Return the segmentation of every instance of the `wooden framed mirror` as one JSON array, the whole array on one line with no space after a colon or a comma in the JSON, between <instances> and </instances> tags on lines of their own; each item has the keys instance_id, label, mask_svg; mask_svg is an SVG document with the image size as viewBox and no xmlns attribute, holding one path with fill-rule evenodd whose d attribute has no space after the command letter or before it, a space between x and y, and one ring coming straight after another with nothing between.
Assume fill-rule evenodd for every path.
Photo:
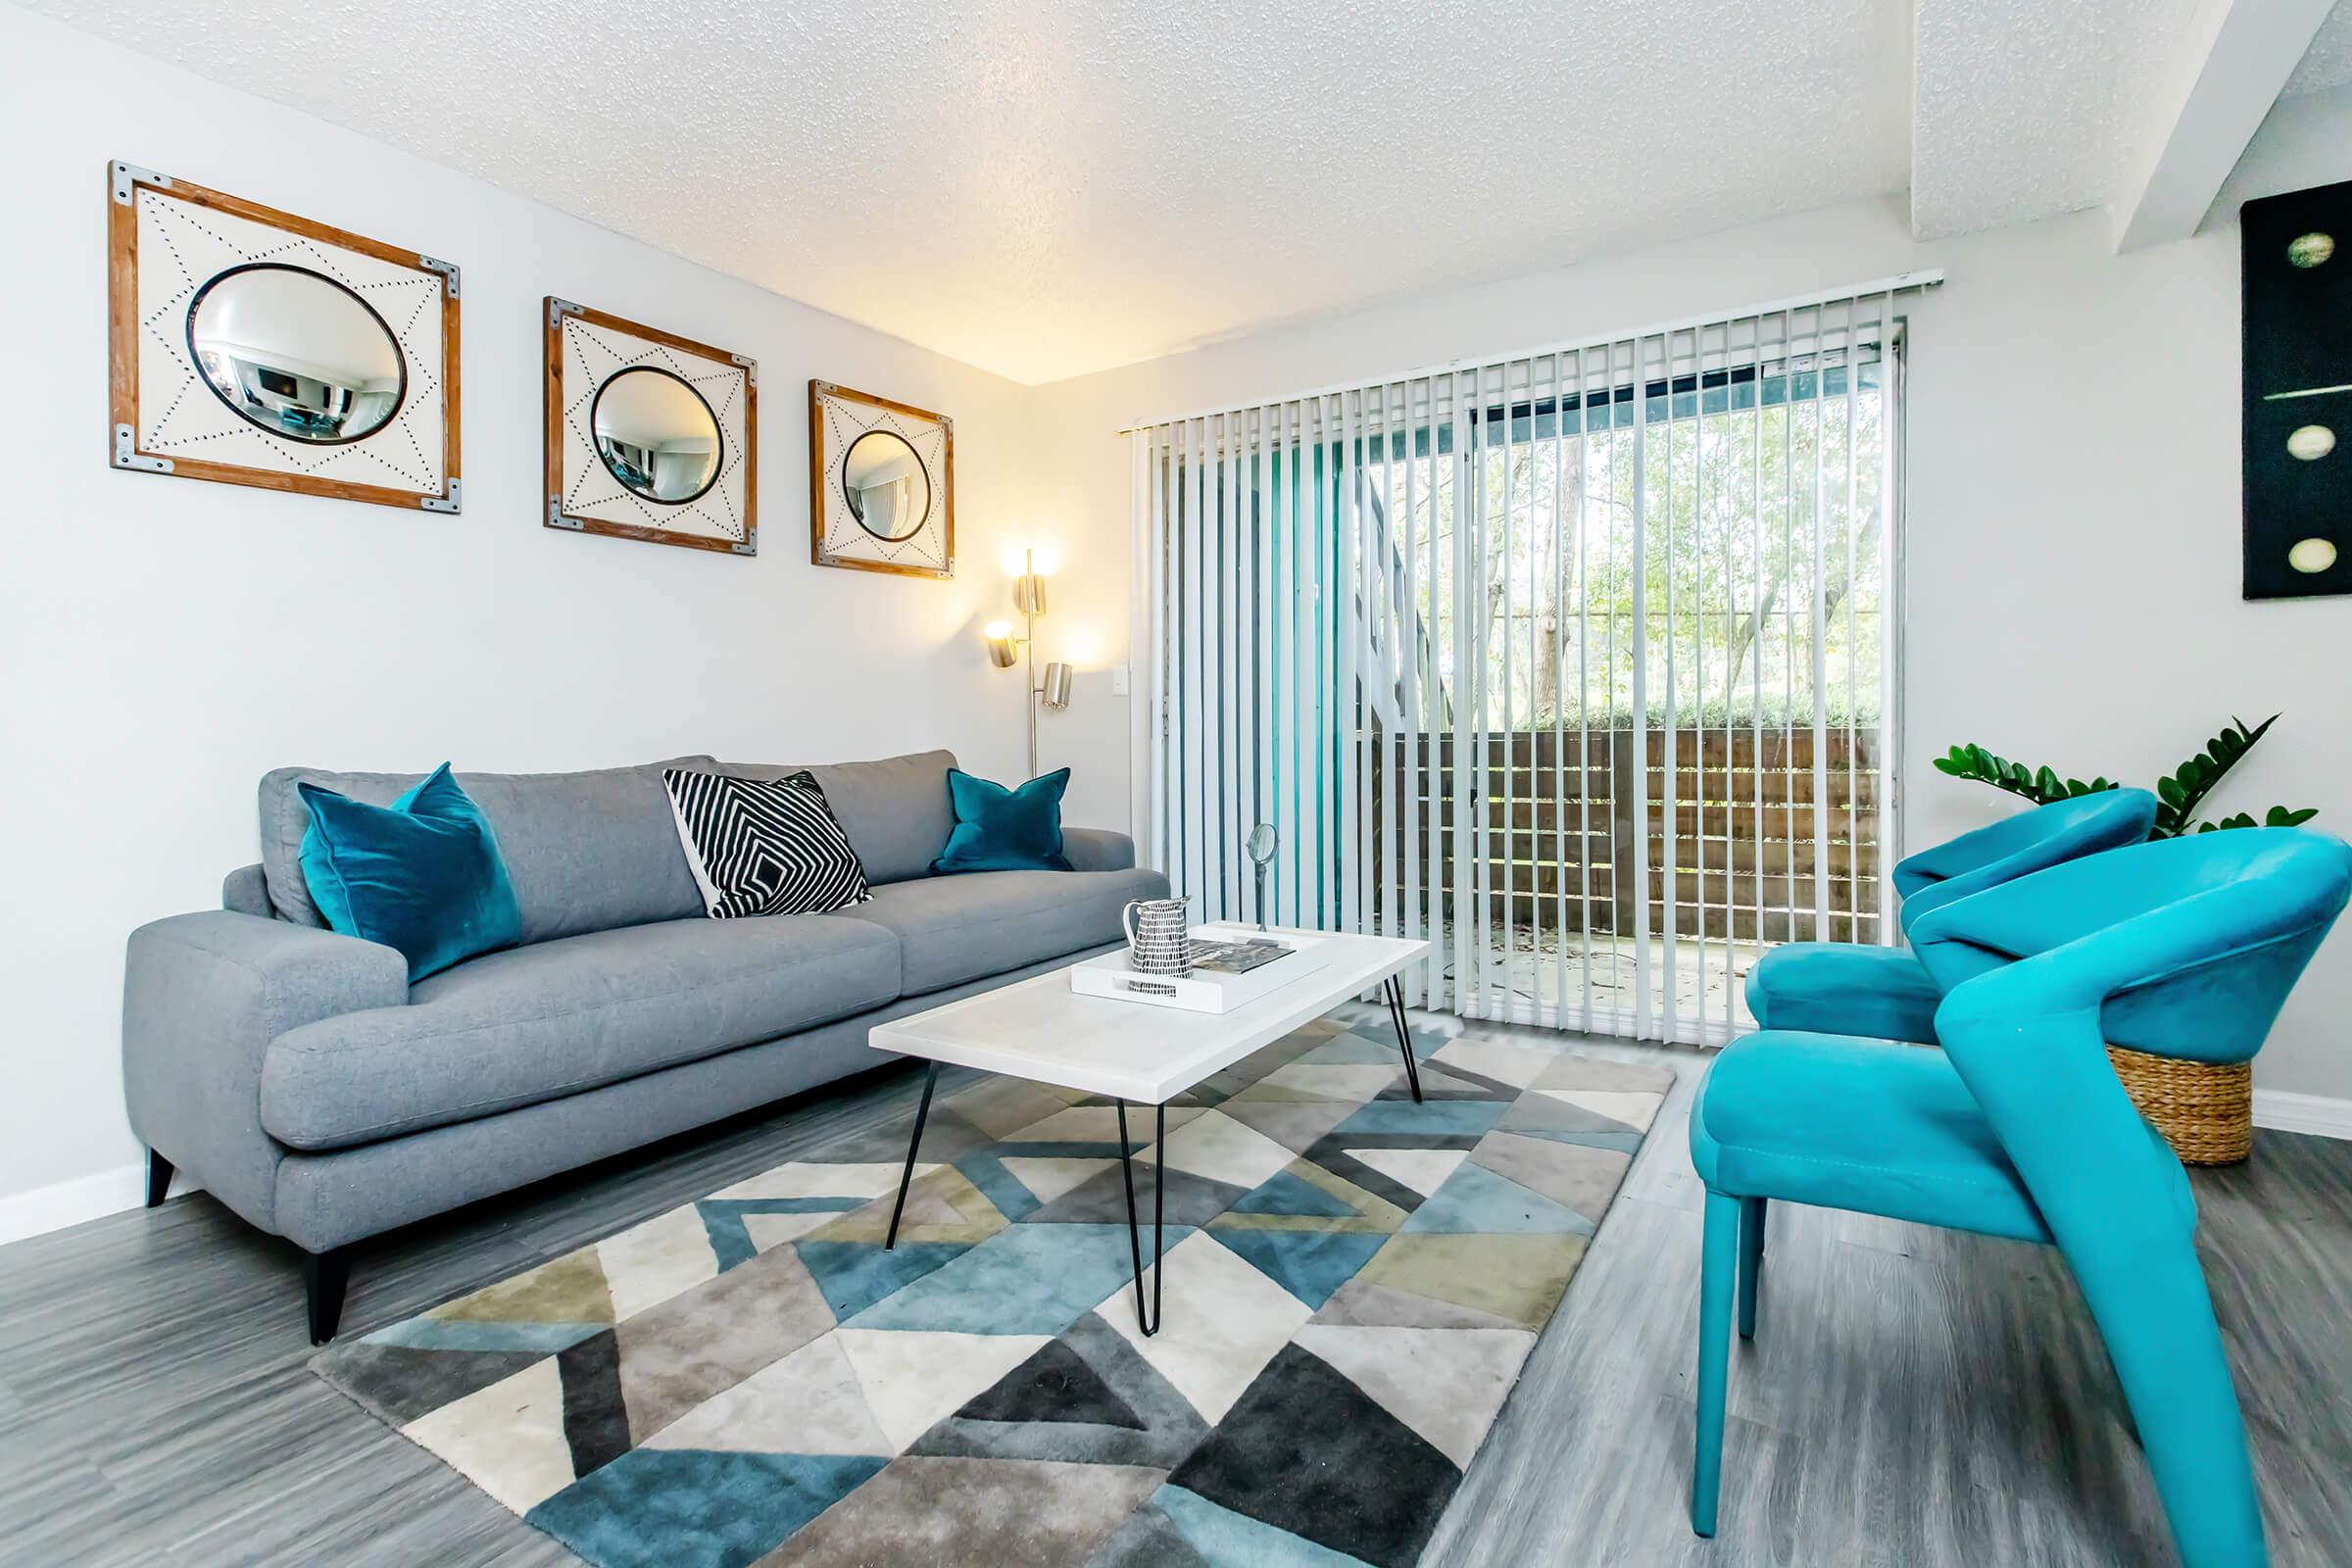
<instances>
[{"instance_id":1,"label":"wooden framed mirror","mask_svg":"<svg viewBox=\"0 0 2352 1568\"><path fill-rule=\"evenodd\" d=\"M811 560L816 564L946 579L954 576L953 421L943 415L815 379L809 382Z\"/></svg>"},{"instance_id":2,"label":"wooden framed mirror","mask_svg":"<svg viewBox=\"0 0 2352 1568\"><path fill-rule=\"evenodd\" d=\"M119 468L446 513L460 511L460 271L451 264L119 161L107 168L110 209L110 462Z\"/></svg>"},{"instance_id":3,"label":"wooden framed mirror","mask_svg":"<svg viewBox=\"0 0 2352 1568\"><path fill-rule=\"evenodd\" d=\"M551 296L545 302L546 381L544 449L547 527L748 556L757 554L757 365L749 358Z\"/></svg>"}]
</instances>

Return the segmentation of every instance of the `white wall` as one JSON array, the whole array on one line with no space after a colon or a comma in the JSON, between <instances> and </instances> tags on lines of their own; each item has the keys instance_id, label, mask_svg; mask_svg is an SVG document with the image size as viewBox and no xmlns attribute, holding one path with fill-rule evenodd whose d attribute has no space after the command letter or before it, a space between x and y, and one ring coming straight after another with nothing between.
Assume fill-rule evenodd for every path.
<instances>
[{"instance_id":1,"label":"white wall","mask_svg":"<svg viewBox=\"0 0 2352 1568\"><path fill-rule=\"evenodd\" d=\"M515 769L608 765L686 751L810 761L948 744L975 770L1008 778L1022 767L1020 684L980 658L977 627L1009 612L1006 552L1038 542L1057 564L1040 653L1080 667L1071 709L1043 716L1040 765L1075 764L1070 821L1122 821L1130 777L1129 701L1109 691L1129 640L1127 454L1110 430L1133 416L1260 396L1941 265L1953 281L1913 311L1909 814L1915 843L1984 820L1999 803L1925 768L1948 739L2135 778L2172 764L2227 712L2288 714L2227 801L2316 805L2339 832L2352 828L2352 733L2343 716L2352 601L2248 605L2237 600L2236 239L2226 216L2198 240L2115 260L2098 215L1946 245L1915 246L1893 206L1855 206L1563 270L1301 323L1147 365L1029 391L0 4L0 144L19 151L0 291L15 306L0 336L0 428L8 431L14 516L0 581L0 820L8 824L0 937L8 1095L0 1098L0 1233L126 1200L133 1147L120 1108L118 1007L123 936L143 919L214 904L221 872L256 857L253 781L275 764ZM104 461L106 160L119 157L459 262L465 269L466 513L457 518L114 471ZM762 368L763 554L751 560L556 532L539 526L539 304L551 292L752 354ZM957 419L958 578L948 584L814 568L805 559L806 382L812 374L949 412ZM2314 967L2258 1068L2266 1087L2352 1097L2352 1063L2337 1050L2352 996L2341 934ZM2352 94L2294 102L2266 127L2225 202L2352 175Z\"/></svg>"},{"instance_id":2,"label":"white wall","mask_svg":"<svg viewBox=\"0 0 2352 1568\"><path fill-rule=\"evenodd\" d=\"M2352 834L2352 599L2248 604L2239 597L2238 274L2235 203L2256 195L2352 177L2352 92L2289 101L2266 127L2199 237L2117 259L2106 215L2084 214L1982 237L1915 244L1896 203L1846 207L1552 272L1320 318L1044 389L1042 470L1057 514L1101 519L1099 556L1125 550L1128 457L1112 428L1139 417L1246 401L1939 267L1950 281L1913 305L1908 418L1909 493L1905 780L1908 843L1930 844L2007 809L2001 797L1933 772L1930 758L1966 739L2071 773L2149 780L2178 763L2230 714L2286 716L2218 799L2225 808L2316 805L2322 825ZM2339 931L2312 966L2257 1065L2257 1084L2270 1091L2352 1098L2352 932Z\"/></svg>"},{"instance_id":3,"label":"white wall","mask_svg":"<svg viewBox=\"0 0 2352 1568\"><path fill-rule=\"evenodd\" d=\"M946 744L976 771L1015 779L1022 764L1019 681L987 665L977 627L1011 609L1000 555L1028 532L1029 395L1021 388L301 117L0 5L0 144L12 151L7 243L0 246L0 430L7 431L9 523L0 570L0 820L6 827L0 944L6 1093L0 1095L0 1234L129 1197L122 1168L137 1154L122 1112L117 1045L123 939L142 920L216 905L221 873L257 858L255 780L272 765L553 769L637 762L694 750L736 760L837 760ZM465 511L455 517L111 470L106 461L106 160L118 157L460 263L464 270ZM576 535L541 527L540 300L551 292L752 355L761 366L761 553L754 559ZM957 421L957 577L948 583L814 567L808 562L806 381L814 375L947 412ZM1100 726L1123 756L1123 720L1093 699L1108 683L1098 662L1070 711L1050 716L1047 766ZM1071 795L1070 821L1118 823L1124 781L1087 768Z\"/></svg>"}]
</instances>

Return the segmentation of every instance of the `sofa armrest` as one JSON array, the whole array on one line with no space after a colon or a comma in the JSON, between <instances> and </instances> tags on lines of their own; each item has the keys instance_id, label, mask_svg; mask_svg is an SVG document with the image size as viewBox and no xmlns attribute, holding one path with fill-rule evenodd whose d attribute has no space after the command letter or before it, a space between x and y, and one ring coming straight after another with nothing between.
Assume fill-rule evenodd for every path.
<instances>
[{"instance_id":1,"label":"sofa armrest","mask_svg":"<svg viewBox=\"0 0 2352 1568\"><path fill-rule=\"evenodd\" d=\"M270 899L263 866L256 862L229 872L223 879L221 891L221 909L267 918L274 917L274 907Z\"/></svg>"},{"instance_id":2,"label":"sofa armrest","mask_svg":"<svg viewBox=\"0 0 2352 1568\"><path fill-rule=\"evenodd\" d=\"M260 1078L267 1046L281 1032L330 1015L408 1002L407 960L395 949L325 930L223 909L174 916L142 926L129 937L123 996L122 1049L126 1105L134 1133L250 1222L270 1230L279 1147L260 1127Z\"/></svg>"},{"instance_id":3,"label":"sofa armrest","mask_svg":"<svg viewBox=\"0 0 2352 1568\"><path fill-rule=\"evenodd\" d=\"M1064 827L1062 831L1064 853L1075 871L1107 871L1127 869L1136 864L1134 843L1128 835L1113 830L1079 827Z\"/></svg>"}]
</instances>

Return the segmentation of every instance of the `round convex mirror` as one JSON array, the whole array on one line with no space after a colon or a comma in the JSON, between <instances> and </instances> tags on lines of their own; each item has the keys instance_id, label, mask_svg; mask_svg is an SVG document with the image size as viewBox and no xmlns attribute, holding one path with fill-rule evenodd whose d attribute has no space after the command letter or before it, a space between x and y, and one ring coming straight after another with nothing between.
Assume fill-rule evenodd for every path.
<instances>
[{"instance_id":1,"label":"round convex mirror","mask_svg":"<svg viewBox=\"0 0 2352 1568\"><path fill-rule=\"evenodd\" d=\"M637 496L665 505L682 505L698 499L713 484L721 467L723 444L717 416L698 391L675 373L653 367L634 367L615 373L600 385L591 410L590 423L598 455L616 480Z\"/></svg>"},{"instance_id":2,"label":"round convex mirror","mask_svg":"<svg viewBox=\"0 0 2352 1568\"><path fill-rule=\"evenodd\" d=\"M280 264L251 264L222 270L197 290L184 319L190 356L209 388L237 415L272 434L316 445L356 441L381 428L395 416L408 390L405 361L392 330L373 308L348 287L316 271Z\"/></svg>"},{"instance_id":3,"label":"round convex mirror","mask_svg":"<svg viewBox=\"0 0 2352 1568\"><path fill-rule=\"evenodd\" d=\"M896 541L911 537L925 522L932 505L929 477L912 446L895 432L873 428L858 437L850 447L843 462L843 483L849 511L864 529L879 540Z\"/></svg>"}]
</instances>

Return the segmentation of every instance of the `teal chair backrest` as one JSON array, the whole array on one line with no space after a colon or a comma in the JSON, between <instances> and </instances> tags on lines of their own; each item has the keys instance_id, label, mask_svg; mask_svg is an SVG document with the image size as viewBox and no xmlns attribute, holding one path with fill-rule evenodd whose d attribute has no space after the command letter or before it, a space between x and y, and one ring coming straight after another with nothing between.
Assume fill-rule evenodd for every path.
<instances>
[{"instance_id":1,"label":"teal chair backrest","mask_svg":"<svg viewBox=\"0 0 2352 1568\"><path fill-rule=\"evenodd\" d=\"M2144 844L2069 861L1929 910L1910 929L1913 950L1945 994L1944 1007L2034 1016L2094 1010L2103 1041L2158 1055L2216 1062L2243 1061L2259 1049L2286 996L2352 893L2352 850L2328 835L2303 829L2255 828L2212 832Z\"/></svg>"},{"instance_id":2,"label":"teal chair backrest","mask_svg":"<svg viewBox=\"0 0 2352 1568\"><path fill-rule=\"evenodd\" d=\"M1944 991L1934 1031L2067 1259L2123 1385L2182 1561L2194 1568L2252 1568L2266 1560L2261 1516L2239 1407L2193 1239L2195 1204L2180 1161L2131 1101L2110 1062L2106 1045L2215 1062L2241 1062L2257 1053L2292 986L2352 896L2352 849L2327 834L2284 828L2217 831L2094 854L1956 901L1923 914L1910 932L1917 956Z\"/></svg>"},{"instance_id":3,"label":"teal chair backrest","mask_svg":"<svg viewBox=\"0 0 2352 1568\"><path fill-rule=\"evenodd\" d=\"M2081 857L2146 841L2158 808L2154 795L2139 789L2114 789L2044 805L2010 815L1902 859L1893 869L1893 879L1902 902L1898 921L1907 935L1918 917L1962 898Z\"/></svg>"}]
</instances>

